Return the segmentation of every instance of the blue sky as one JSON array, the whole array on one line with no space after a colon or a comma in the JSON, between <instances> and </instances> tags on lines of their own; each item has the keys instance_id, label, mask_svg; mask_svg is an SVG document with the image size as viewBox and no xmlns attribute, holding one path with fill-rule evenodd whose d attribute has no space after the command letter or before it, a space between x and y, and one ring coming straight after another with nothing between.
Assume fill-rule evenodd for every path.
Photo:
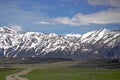
<instances>
[{"instance_id":1,"label":"blue sky","mask_svg":"<svg viewBox=\"0 0 120 80\"><path fill-rule=\"evenodd\" d=\"M113 30L120 30L120 0L0 0L0 26L7 26L17 30L20 31L24 30L25 31L37 32L50 33L64 34L71 33L78 33L82 34L87 32L90 31L102 28L105 28Z\"/></svg>"}]
</instances>

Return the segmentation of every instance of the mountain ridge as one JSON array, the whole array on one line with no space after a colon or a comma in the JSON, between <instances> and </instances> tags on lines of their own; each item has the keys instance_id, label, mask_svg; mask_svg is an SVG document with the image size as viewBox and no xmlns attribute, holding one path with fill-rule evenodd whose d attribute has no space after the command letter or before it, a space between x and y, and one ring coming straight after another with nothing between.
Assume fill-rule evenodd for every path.
<instances>
[{"instance_id":1,"label":"mountain ridge","mask_svg":"<svg viewBox=\"0 0 120 80\"><path fill-rule=\"evenodd\" d=\"M106 28L101 28L101 29L89 32L81 35L82 34L70 34L58 35L54 33L47 34L35 32L18 33L17 31L16 31L7 27L0 27L0 57L44 57L62 57L71 57L75 59L79 59L94 58L99 58L116 57L120 57L120 33L119 31L104 29Z\"/></svg>"}]
</instances>

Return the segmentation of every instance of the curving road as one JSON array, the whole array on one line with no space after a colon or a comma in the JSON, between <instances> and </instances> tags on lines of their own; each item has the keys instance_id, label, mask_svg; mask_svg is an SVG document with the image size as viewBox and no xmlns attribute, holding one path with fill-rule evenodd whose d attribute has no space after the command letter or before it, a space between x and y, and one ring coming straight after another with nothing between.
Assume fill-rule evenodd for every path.
<instances>
[{"instance_id":1,"label":"curving road","mask_svg":"<svg viewBox=\"0 0 120 80\"><path fill-rule=\"evenodd\" d=\"M29 73L31 71L32 71L33 68L29 67L30 68L27 68L23 70L20 72L16 73L6 76L6 80L28 80L30 79L20 77L20 75L23 75Z\"/></svg>"}]
</instances>

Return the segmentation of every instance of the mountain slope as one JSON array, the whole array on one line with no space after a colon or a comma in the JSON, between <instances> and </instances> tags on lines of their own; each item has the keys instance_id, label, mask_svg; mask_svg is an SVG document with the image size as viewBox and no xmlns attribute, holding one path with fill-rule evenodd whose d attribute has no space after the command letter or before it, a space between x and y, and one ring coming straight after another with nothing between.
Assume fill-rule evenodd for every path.
<instances>
[{"instance_id":1,"label":"mountain slope","mask_svg":"<svg viewBox=\"0 0 120 80\"><path fill-rule=\"evenodd\" d=\"M112 31L105 29L101 29L94 31L92 31L82 35L80 34L72 34L58 35L53 33L49 34L46 34L34 32L27 32L23 34L19 33L18 32L7 27L0 27L0 57L38 57L42 56L53 57L64 57L78 59L94 58L98 58L115 57L120 57L120 31Z\"/></svg>"}]
</instances>

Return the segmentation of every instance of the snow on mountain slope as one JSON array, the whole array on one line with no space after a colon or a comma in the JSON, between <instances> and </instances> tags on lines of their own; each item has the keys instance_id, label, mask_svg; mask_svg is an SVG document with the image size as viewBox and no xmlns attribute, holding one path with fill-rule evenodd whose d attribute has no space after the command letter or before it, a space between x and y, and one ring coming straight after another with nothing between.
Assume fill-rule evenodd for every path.
<instances>
[{"instance_id":1,"label":"snow on mountain slope","mask_svg":"<svg viewBox=\"0 0 120 80\"><path fill-rule=\"evenodd\" d=\"M0 33L4 33L2 34L6 33L5 34L9 33L13 34L18 32L5 26L2 27L0 27Z\"/></svg>"},{"instance_id":2,"label":"snow on mountain slope","mask_svg":"<svg viewBox=\"0 0 120 80\"><path fill-rule=\"evenodd\" d=\"M3 27L0 27L0 48L8 48L13 46L17 44L18 42L19 44L19 40L22 36L22 34L16 33L18 32L9 28L5 27L1 28Z\"/></svg>"},{"instance_id":3,"label":"snow on mountain slope","mask_svg":"<svg viewBox=\"0 0 120 80\"><path fill-rule=\"evenodd\" d=\"M23 34L19 33L18 32L7 27L0 27L0 57L32 57L32 56L36 57L40 56L57 57L65 57L82 58L92 58L109 57L120 57L120 31L112 31L103 28L95 31L92 31L82 35L80 34L72 34L58 35L53 33L49 34L40 33L34 32L27 32Z\"/></svg>"},{"instance_id":4,"label":"snow on mountain slope","mask_svg":"<svg viewBox=\"0 0 120 80\"><path fill-rule=\"evenodd\" d=\"M93 40L94 40L93 43L94 43L105 36L109 31L110 30L105 29L101 29L99 30L98 30L90 32L87 33L82 35L82 39L81 37L82 42L88 42L88 43L92 41Z\"/></svg>"}]
</instances>

